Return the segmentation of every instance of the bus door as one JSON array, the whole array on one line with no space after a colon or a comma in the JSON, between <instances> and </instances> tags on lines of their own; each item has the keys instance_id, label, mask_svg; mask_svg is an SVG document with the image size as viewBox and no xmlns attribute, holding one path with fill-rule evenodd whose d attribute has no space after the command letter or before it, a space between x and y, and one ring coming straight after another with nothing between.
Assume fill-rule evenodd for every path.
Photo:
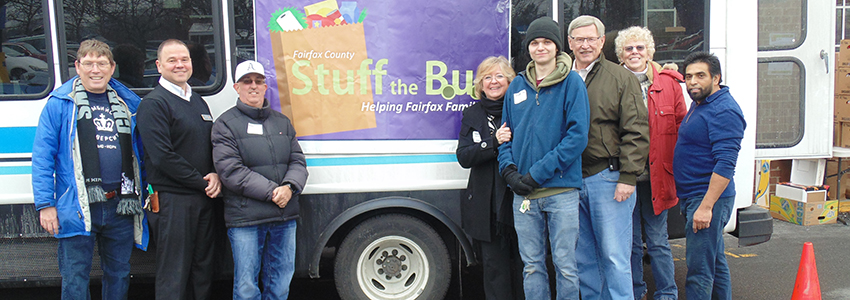
<instances>
[{"instance_id":1,"label":"bus door","mask_svg":"<svg viewBox=\"0 0 850 300\"><path fill-rule=\"evenodd\" d=\"M834 39L834 1L788 0L758 0L758 87L756 133L756 159L822 158L831 156L832 146L832 121L835 60Z\"/></svg>"}]
</instances>

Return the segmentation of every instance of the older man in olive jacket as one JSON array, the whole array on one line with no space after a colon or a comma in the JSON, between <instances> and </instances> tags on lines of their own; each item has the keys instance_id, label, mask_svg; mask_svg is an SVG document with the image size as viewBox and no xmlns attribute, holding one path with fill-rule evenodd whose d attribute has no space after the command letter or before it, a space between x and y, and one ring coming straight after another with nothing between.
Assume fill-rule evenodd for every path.
<instances>
[{"instance_id":1,"label":"older man in olive jacket","mask_svg":"<svg viewBox=\"0 0 850 300\"><path fill-rule=\"evenodd\" d=\"M582 299L633 299L630 262L632 227L632 215L636 199L634 194L637 176L644 171L649 148L649 133L647 113L639 83L634 75L623 67L605 59L601 50L605 41L604 26L597 18L590 16L580 16L572 21L568 30L570 40L569 44L575 56L574 70L584 79L587 89L590 107L590 127L587 147L582 155L583 182L581 191L579 217L579 239L576 254Z\"/></svg>"}]
</instances>

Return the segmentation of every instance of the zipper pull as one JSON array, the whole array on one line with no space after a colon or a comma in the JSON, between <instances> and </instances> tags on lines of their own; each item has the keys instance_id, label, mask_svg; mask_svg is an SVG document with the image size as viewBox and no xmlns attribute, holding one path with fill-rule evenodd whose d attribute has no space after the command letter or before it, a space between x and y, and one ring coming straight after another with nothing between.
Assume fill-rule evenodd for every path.
<instances>
[{"instance_id":1,"label":"zipper pull","mask_svg":"<svg viewBox=\"0 0 850 300\"><path fill-rule=\"evenodd\" d=\"M539 90L538 90L535 95L535 100L538 107L540 105L539 100Z\"/></svg>"}]
</instances>

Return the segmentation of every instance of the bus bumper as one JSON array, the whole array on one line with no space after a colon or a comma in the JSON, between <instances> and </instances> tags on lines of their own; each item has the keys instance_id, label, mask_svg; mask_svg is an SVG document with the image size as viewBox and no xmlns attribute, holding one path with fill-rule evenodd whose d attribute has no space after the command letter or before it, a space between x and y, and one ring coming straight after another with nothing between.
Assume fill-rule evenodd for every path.
<instances>
[{"instance_id":1,"label":"bus bumper","mask_svg":"<svg viewBox=\"0 0 850 300\"><path fill-rule=\"evenodd\" d=\"M741 247L755 245L769 241L773 231L773 219L768 210L756 205L743 208L737 210L737 220L736 229L730 233L738 238L738 246Z\"/></svg>"}]
</instances>

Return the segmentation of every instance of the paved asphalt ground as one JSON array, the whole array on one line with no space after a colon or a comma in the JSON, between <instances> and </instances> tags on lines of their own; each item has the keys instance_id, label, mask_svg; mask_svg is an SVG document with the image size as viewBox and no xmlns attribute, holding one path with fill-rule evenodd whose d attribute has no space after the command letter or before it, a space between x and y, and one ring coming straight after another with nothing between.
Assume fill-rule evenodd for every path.
<instances>
[{"instance_id":1,"label":"paved asphalt ground","mask_svg":"<svg viewBox=\"0 0 850 300\"><path fill-rule=\"evenodd\" d=\"M733 279L733 299L753 300L772 299L791 299L803 244L808 241L813 243L823 300L850 299L850 227L840 223L805 227L781 221L774 220L774 232L771 240L764 244L748 247L738 248L736 238L726 235L726 252ZM293 281L290 299L339 299L331 278L324 278L316 280L298 279ZM456 275L446 299L483 299L480 291L476 288L480 282L470 275L480 271L479 266L463 270L463 284L458 284ZM43 288L8 289L0 290L0 299L59 299L59 287ZM676 279L679 286L680 299L685 299L684 287L686 270L685 257L685 239L671 240L676 268ZM131 286L130 299L152 299L152 285L148 283L135 283ZM231 284L227 282L216 282L214 289L214 299L229 299ZM99 295L100 286L91 286L94 292L93 299L100 299ZM648 274L646 279L651 283L653 279Z\"/></svg>"}]
</instances>

